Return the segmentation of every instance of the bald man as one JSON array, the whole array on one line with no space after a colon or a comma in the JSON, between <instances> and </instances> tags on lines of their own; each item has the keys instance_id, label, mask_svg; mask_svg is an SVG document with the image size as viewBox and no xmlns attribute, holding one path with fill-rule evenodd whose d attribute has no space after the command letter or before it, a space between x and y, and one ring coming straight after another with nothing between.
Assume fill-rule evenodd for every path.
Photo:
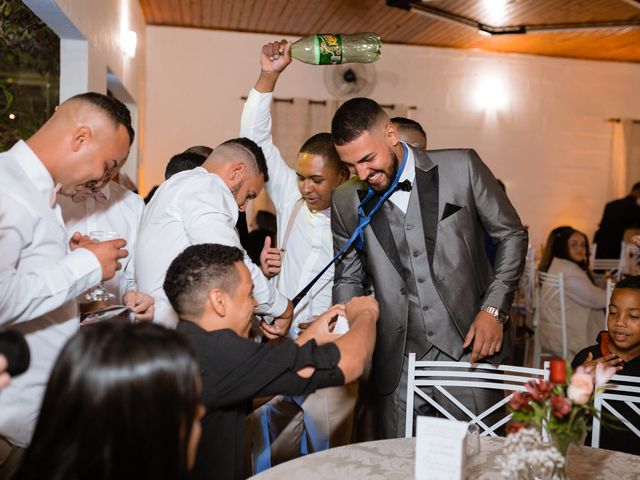
<instances>
[{"instance_id":1,"label":"bald man","mask_svg":"<svg viewBox=\"0 0 640 480\"><path fill-rule=\"evenodd\" d=\"M10 326L24 334L31 351L31 366L25 374L15 379L0 393L0 479L9 477L21 454L21 448L29 444L47 379L54 361L66 340L76 332L80 323L75 296L105 280L110 279L120 267L118 260L127 256L123 239L94 243L78 232L67 245L65 228L57 198L59 194L70 195L82 190L102 185L127 155L134 135L128 109L117 100L95 93L86 93L72 98L63 103L49 120L26 142L21 140L0 157L0 328Z\"/></svg>"},{"instance_id":2,"label":"bald man","mask_svg":"<svg viewBox=\"0 0 640 480\"><path fill-rule=\"evenodd\" d=\"M178 321L178 316L170 304L162 288L167 269L174 258L189 246L204 243L215 243L242 248L235 226L240 211L244 211L248 203L261 192L268 177L267 165L262 150L252 141L245 138L239 138L225 142L216 148L202 166L175 174L159 187L150 203L145 207L135 254L136 281L140 290L150 293L156 300L154 321L174 329ZM272 324L262 324L264 335L270 338L286 334L291 323L293 311L291 303L270 284L259 269L245 253L245 263L250 270L254 286L253 294L257 302L256 313L276 318Z\"/></svg>"}]
</instances>

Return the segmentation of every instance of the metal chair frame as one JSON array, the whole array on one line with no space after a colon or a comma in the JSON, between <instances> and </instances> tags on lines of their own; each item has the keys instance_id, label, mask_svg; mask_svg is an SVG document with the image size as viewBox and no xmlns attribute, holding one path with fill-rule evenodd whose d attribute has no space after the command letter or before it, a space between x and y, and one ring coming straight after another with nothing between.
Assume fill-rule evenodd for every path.
<instances>
[{"instance_id":1,"label":"metal chair frame","mask_svg":"<svg viewBox=\"0 0 640 480\"><path fill-rule=\"evenodd\" d=\"M436 401L423 392L420 387L433 387L453 403L469 419L469 423L478 425L481 430L481 436L497 436L496 430L510 420L512 414L506 414L504 418L492 425L488 425L485 421L488 416L508 403L515 391L526 391L525 385L529 380L549 379L549 362L545 362L543 369L504 365L496 366L489 364L472 364L468 362L442 361L417 361L414 353L410 353L408 361L407 395L405 425L405 436L410 438L413 434L413 425L414 395L418 395L446 418L453 420L458 420L455 416ZM448 391L446 387L478 388L500 390L510 393L505 398L498 402L488 409L476 415L467 408Z\"/></svg>"}]
</instances>

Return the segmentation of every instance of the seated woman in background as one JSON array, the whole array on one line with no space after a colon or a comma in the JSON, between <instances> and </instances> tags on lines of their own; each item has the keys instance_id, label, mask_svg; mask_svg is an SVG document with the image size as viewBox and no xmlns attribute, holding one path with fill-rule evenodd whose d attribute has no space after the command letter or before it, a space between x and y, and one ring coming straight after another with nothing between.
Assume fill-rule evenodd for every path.
<instances>
[{"instance_id":1,"label":"seated woman in background","mask_svg":"<svg viewBox=\"0 0 640 480\"><path fill-rule=\"evenodd\" d=\"M589 246L586 235L568 226L555 228L549 235L538 270L556 275L562 272L564 281L568 358L572 358L579 350L590 343L604 325L604 310L606 302L606 290L596 286L589 270L588 259ZM540 324L538 331L543 352L548 352L561 357L563 353L562 348L562 333L560 319L560 302L558 296L552 296L552 287L543 284L541 289Z\"/></svg>"},{"instance_id":2,"label":"seated woman in background","mask_svg":"<svg viewBox=\"0 0 640 480\"><path fill-rule=\"evenodd\" d=\"M629 276L617 283L611 297L607 322L608 330L600 332L597 338L597 344L584 349L577 354L572 363L574 369L581 365L588 367L595 367L599 363L617 368L617 374L636 377L640 376L640 276ZM620 424L615 424L605 416L603 420L599 445L602 448L640 455L640 438L628 428ZM640 416L624 403L619 401L608 400L612 407L631 422L636 428L640 429ZM591 445L590 433L584 445ZM622 396L625 392L619 392Z\"/></svg>"},{"instance_id":3,"label":"seated woman in background","mask_svg":"<svg viewBox=\"0 0 640 480\"><path fill-rule=\"evenodd\" d=\"M185 479L194 462L196 449L200 436L200 419L204 411L199 401L200 391L199 371L194 355L184 339L178 333L150 323L131 324L104 322L83 327L64 347L52 370L31 445L27 449L13 480L37 479L114 480L118 479L155 480L174 480Z\"/></svg>"}]
</instances>

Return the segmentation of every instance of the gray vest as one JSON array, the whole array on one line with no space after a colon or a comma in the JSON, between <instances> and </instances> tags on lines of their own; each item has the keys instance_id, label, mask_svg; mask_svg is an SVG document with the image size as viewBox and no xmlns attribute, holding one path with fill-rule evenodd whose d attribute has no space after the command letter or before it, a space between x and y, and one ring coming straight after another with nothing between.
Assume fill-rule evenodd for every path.
<instances>
[{"instance_id":1,"label":"gray vest","mask_svg":"<svg viewBox=\"0 0 640 480\"><path fill-rule=\"evenodd\" d=\"M415 353L418 360L433 346L452 357L452 346L460 344L461 340L456 328L432 281L432 276L427 254L418 194L415 182L411 193L406 215L391 201L384 202L383 209L389 224L403 267L403 274L407 287L409 304L405 353Z\"/></svg>"}]
</instances>

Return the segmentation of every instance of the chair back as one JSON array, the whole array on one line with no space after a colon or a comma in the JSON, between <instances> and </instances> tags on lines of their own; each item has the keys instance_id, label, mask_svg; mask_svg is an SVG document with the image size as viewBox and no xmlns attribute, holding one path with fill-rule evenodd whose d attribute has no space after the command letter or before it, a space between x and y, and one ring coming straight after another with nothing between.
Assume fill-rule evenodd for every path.
<instances>
[{"instance_id":1,"label":"chair back","mask_svg":"<svg viewBox=\"0 0 640 480\"><path fill-rule=\"evenodd\" d=\"M566 310L565 299L564 280L562 272L554 274L538 271L537 276L535 298L534 324L535 328L534 339L533 358L532 367L539 368L541 356L552 352L543 352L540 342L540 317L542 308L548 313L551 306L555 308L556 300L559 310L557 319L560 323L561 329L562 357L566 359L568 354L567 337Z\"/></svg>"},{"instance_id":2,"label":"chair back","mask_svg":"<svg viewBox=\"0 0 640 480\"><path fill-rule=\"evenodd\" d=\"M454 421L462 419L479 426L482 436L497 436L496 430L509 421L511 414L505 411L505 416L492 425L487 424L488 416L506 406L515 391L526 391L525 385L529 380L549 379L549 365L547 361L542 369L503 365L497 366L489 364L472 364L468 362L442 361L417 361L414 353L410 353L408 361L407 396L405 426L405 437L413 436L414 405L415 394L428 403L444 417ZM504 398L483 412L473 413L451 393L451 387L491 389L505 392ZM455 406L456 412L451 412L423 391L420 387L431 387L439 392Z\"/></svg>"},{"instance_id":3,"label":"chair back","mask_svg":"<svg viewBox=\"0 0 640 480\"><path fill-rule=\"evenodd\" d=\"M621 270L621 258L614 259L607 259L597 258L592 261L590 265L591 271L595 273L603 271L608 274L612 274L616 280L620 280Z\"/></svg>"},{"instance_id":4,"label":"chair back","mask_svg":"<svg viewBox=\"0 0 640 480\"><path fill-rule=\"evenodd\" d=\"M632 275L640 275L640 248L633 244L632 243L622 242L621 246L620 269L620 273L619 278Z\"/></svg>"},{"instance_id":5,"label":"chair back","mask_svg":"<svg viewBox=\"0 0 640 480\"><path fill-rule=\"evenodd\" d=\"M604 390L596 392L594 399L594 407L601 414L594 417L593 421L591 447L599 447L600 443L601 427L601 417L606 413L614 416L620 421L632 432L638 437L638 442L640 442L640 378L635 376L615 375L607 385ZM622 405L626 406L625 411L620 411ZM617 403L612 405L612 401ZM624 416L626 412L629 416Z\"/></svg>"}]
</instances>

